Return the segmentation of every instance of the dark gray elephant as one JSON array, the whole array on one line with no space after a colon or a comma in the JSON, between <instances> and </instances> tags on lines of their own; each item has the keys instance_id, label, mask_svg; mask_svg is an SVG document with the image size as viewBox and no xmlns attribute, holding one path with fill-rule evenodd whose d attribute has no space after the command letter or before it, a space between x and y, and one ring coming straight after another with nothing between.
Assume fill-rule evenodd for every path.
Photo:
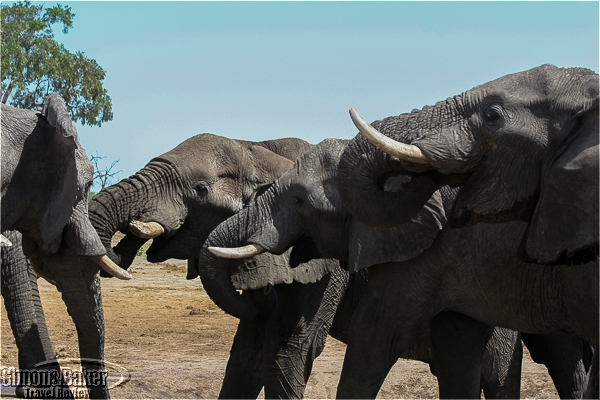
<instances>
[{"instance_id":1,"label":"dark gray elephant","mask_svg":"<svg viewBox=\"0 0 600 400\"><path fill-rule=\"evenodd\" d=\"M87 211L87 195L92 182L93 168L77 139L77 134L63 100L57 94L46 97L42 112L17 109L3 104L1 122L2 127L1 224L2 235L12 236L7 232L13 230L22 233L22 250L39 274L55 283L77 328L81 358L90 360L82 363L89 379L103 369L103 352L104 330L98 276L99 266L122 278L131 277L126 271L122 271L106 257L106 252L89 221ZM33 310L39 305L31 301L37 289L30 280L30 284L8 285L7 290L2 292L8 309L14 309L13 301L26 306L21 312L11 313L11 325L18 343L26 343L27 349L19 348L20 354L29 354L21 358L20 368L32 369L52 353L43 335L33 334L24 342L18 337L31 326L32 311L39 322L43 324L43 315ZM20 255L19 241L17 236L15 249L3 251L2 272L17 278L22 283L28 267ZM64 263L64 254L73 254L91 261L92 268L80 275L77 268ZM106 385L88 385L90 397L108 397Z\"/></svg>"},{"instance_id":2,"label":"dark gray elephant","mask_svg":"<svg viewBox=\"0 0 600 400\"><path fill-rule=\"evenodd\" d=\"M188 279L197 277L196 259L206 238L218 224L247 206L292 165L294 160L312 146L303 140L291 138L257 142L234 140L210 134L201 134L188 139L172 150L152 160L136 174L98 193L89 203L90 219L112 258L124 268L128 268L140 247L152 236L153 242L147 251L147 261L160 262L169 258L188 259ZM245 299L259 303L278 297L278 305L272 305L266 312L247 315L238 325L220 396L226 398L256 398L264 385L266 397L302 397L313 361L321 352L336 311L350 280L347 272L342 270L336 261L315 260L307 271L288 271L284 281L291 284L278 285L268 291L266 296L251 283L241 287ZM266 266L288 265L288 258L265 255L260 259L251 261L255 265ZM110 248L111 238L117 230L127 234L114 248ZM314 269L328 272L327 277L316 281ZM343 320L341 313L337 320Z\"/></svg>"},{"instance_id":3,"label":"dark gray elephant","mask_svg":"<svg viewBox=\"0 0 600 400\"><path fill-rule=\"evenodd\" d=\"M220 307L236 316L251 306L236 295L231 283L239 280L228 258L243 258L265 252L280 254L293 246L292 261L323 257L336 258L351 271L360 271L369 266L369 280L359 300L349 328L348 346L338 392L340 398L374 398L391 367L400 356L430 362L439 379L441 397L479 397L482 386L487 397L519 397L518 388L490 386L494 379L480 382L480 376L496 375L496 380L520 378L520 353L510 346L512 358L519 360L519 370L508 370L509 363L491 366L482 363L495 357L484 357L482 343L489 338L491 327L467 317L441 311L448 310L462 313L476 309L470 316L492 325L514 317L518 308L509 289L521 276L505 277L502 268L509 265L522 274L528 267L509 252L523 230L523 225L486 226L475 229L453 230L443 229L457 192L447 189L436 193L418 217L398 227L384 229L368 226L353 218L343 206L337 187L339 159L347 141L329 139L306 153L254 203L216 228L207 239L200 260L201 276L207 292ZM567 341L563 348L571 350L570 355L552 361L553 351L532 349L535 358L548 363L549 369L564 367L569 370L552 374L563 397L573 397L581 394L587 374L581 359L589 365L589 345L578 338L570 339L545 337L540 339L528 338L527 343ZM278 278L276 272L254 269L246 274L264 285ZM430 352L432 347L450 348L454 358L448 356L432 359ZM448 334L435 336L432 345L429 336L430 320L433 328ZM527 327L529 314L520 317L516 327ZM389 190L401 188L401 181L388 181ZM291 263L295 269L311 268L305 264ZM209 288L219 287L214 295ZM219 282L209 282L206 277ZM543 272L535 268L531 272Z\"/></svg>"},{"instance_id":4,"label":"dark gray elephant","mask_svg":"<svg viewBox=\"0 0 600 400\"><path fill-rule=\"evenodd\" d=\"M370 126L353 110L353 118L362 134L394 158L368 144L365 138L358 136L350 143L340 164L340 190L345 203L353 215L364 222L381 226L389 226L407 220L417 213L440 184L449 183L463 186L449 219L452 226L466 226L481 222L495 223L512 220L528 221L528 227L515 250L526 261L549 265L598 265L599 221L599 141L598 128L599 80L597 72L581 68L558 68L549 64L526 71L505 76L423 109L378 121ZM376 184L383 176L399 172L410 175L411 181L403 192L383 194ZM597 319L598 303L581 301L581 305L594 315L584 336L598 349ZM598 397L598 352L596 352L590 384L595 385L593 397ZM598 294L596 288L588 293L577 292L575 297L581 299ZM581 272L573 266L564 285ZM540 322L538 328L556 326Z\"/></svg>"}]
</instances>

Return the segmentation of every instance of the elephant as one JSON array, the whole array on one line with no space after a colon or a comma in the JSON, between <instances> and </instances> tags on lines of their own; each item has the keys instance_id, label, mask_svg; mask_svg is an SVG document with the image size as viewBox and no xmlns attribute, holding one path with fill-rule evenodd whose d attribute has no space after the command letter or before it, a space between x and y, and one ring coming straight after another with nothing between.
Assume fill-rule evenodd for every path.
<instances>
[{"instance_id":1,"label":"elephant","mask_svg":"<svg viewBox=\"0 0 600 400\"><path fill-rule=\"evenodd\" d=\"M482 356L482 345L493 325L509 325L516 330L545 333L536 328L535 313L543 307L537 300L526 309L512 299L521 279L533 289L539 284L535 279L557 279L564 271L558 269L545 271L524 263L509 251L524 231L523 223L484 225L460 229L446 229L447 216L457 195L457 190L446 187L436 192L418 216L403 224L392 228L379 228L364 224L353 217L343 205L338 189L338 164L348 141L327 139L308 151L255 202L217 227L206 240L198 264L202 281L209 295L220 307L234 315L253 306L235 294L233 284L241 279L277 283L278 273L255 268L242 274L232 262L249 257L283 253L292 247L292 259L304 261L315 258L336 258L349 272L360 273L368 267L368 281L359 298L349 326L346 354L337 394L338 398L374 398L390 369L399 357L416 359L431 363L438 378L441 397L478 398L482 387L486 390L485 382L479 382L484 363L492 358ZM581 397L591 356L590 345L580 338L558 334L548 335L523 335L534 359L546 363L562 398ZM593 268L583 268L581 286L588 291L591 285L598 293L598 277ZM405 180L398 176L386 179L386 190L401 190ZM519 392L486 392L486 397L519 397ZM219 286L206 278L231 286L228 292L220 287L215 296L209 288ZM496 375L508 372L509 363L495 370ZM291 262L291 268L304 269L311 266ZM552 294L541 293L542 300L553 302ZM520 359L521 354L515 349L512 357ZM570 308L579 307L578 303L569 303ZM559 327L567 321L557 319ZM508 373L520 375L520 369ZM226 291L231 298L223 299ZM598 316L585 315L592 320Z\"/></svg>"},{"instance_id":2,"label":"elephant","mask_svg":"<svg viewBox=\"0 0 600 400\"><path fill-rule=\"evenodd\" d=\"M597 73L585 68L561 68L551 65L543 65L529 70L508 75L473 88L461 94L422 109L384 119L370 125L353 109L351 114L361 134L350 142L340 163L340 190L344 203L355 217L366 223L381 226L391 226L413 217L428 200L437 187L448 184L462 187L450 216L450 225L457 227L473 225L479 222L496 223L514 220L525 221L528 227L513 250L525 261L545 265L572 265L569 274L578 274L578 266L593 264L598 268L599 228L599 149L598 127L599 79ZM383 195L376 182L383 176L400 172L411 177L405 191ZM598 354L596 350L590 381L590 396L598 398ZM597 302L584 303L596 317L589 321L597 330ZM598 350L597 332L587 336Z\"/></svg>"},{"instance_id":3,"label":"elephant","mask_svg":"<svg viewBox=\"0 0 600 400\"><path fill-rule=\"evenodd\" d=\"M188 259L188 279L197 278L196 262L205 239L217 225L253 202L278 177L292 165L294 160L313 146L300 139L288 138L258 142L242 141L206 133L189 138L171 150L153 159L134 175L102 190L91 199L89 206L90 219L110 257L124 269L129 268L138 250L150 238L154 239L146 254L149 262L160 262L170 258ZM242 297L258 303L277 297L278 306L272 306L267 312L250 315L238 324L219 398L256 398L264 386L266 397L302 397L313 361L322 350L337 309L344 310L343 294L358 286L363 278L357 277L350 279L349 274L341 269L336 260L316 260L310 263L316 269L326 271L328 276L317 281L313 276L312 268L306 273L288 274L286 284L278 285L264 292L246 284ZM258 266L288 264L288 258L265 255L262 260L253 260ZM118 230L126 236L111 249L111 239ZM341 310L336 318L337 325L344 320Z\"/></svg>"},{"instance_id":4,"label":"elephant","mask_svg":"<svg viewBox=\"0 0 600 400\"><path fill-rule=\"evenodd\" d=\"M55 372L59 366L42 367L38 364L53 354L46 334L28 330L34 322L42 330L45 325L43 314L38 311L39 303L36 299L37 286L30 280L27 263L22 256L26 256L37 273L55 283L63 298L77 328L82 367L86 369L87 386L90 398L109 397L106 383L91 384L91 380L103 375L103 353L104 329L98 273L100 267L123 279L130 278L130 274L122 270L108 259L105 249L88 219L87 196L92 182L93 168L77 138L77 132L71 121L65 103L58 94L46 96L41 112L19 109L2 104L1 181L1 231L4 238L2 272L8 282L14 278L14 284L9 284L2 292L16 339L19 345L21 371L48 369ZM89 260L92 266L85 276L63 262L72 255ZM23 396L26 388L20 385L16 394ZM29 389L37 391L37 395L43 395L39 386ZM24 338L22 332L30 332Z\"/></svg>"}]
</instances>

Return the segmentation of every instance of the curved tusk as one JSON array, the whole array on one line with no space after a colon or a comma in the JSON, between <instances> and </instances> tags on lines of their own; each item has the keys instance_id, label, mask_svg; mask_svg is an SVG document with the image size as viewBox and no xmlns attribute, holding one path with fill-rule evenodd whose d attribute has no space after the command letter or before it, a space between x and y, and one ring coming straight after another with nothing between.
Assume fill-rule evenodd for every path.
<instances>
[{"instance_id":1,"label":"curved tusk","mask_svg":"<svg viewBox=\"0 0 600 400\"><path fill-rule=\"evenodd\" d=\"M129 223L129 228L133 235L146 239L150 239L158 237L164 234L164 229L159 223L155 222L143 222L134 220Z\"/></svg>"},{"instance_id":2,"label":"curved tusk","mask_svg":"<svg viewBox=\"0 0 600 400\"><path fill-rule=\"evenodd\" d=\"M10 247L12 246L12 242L7 238L3 235L0 234L0 247Z\"/></svg>"},{"instance_id":3,"label":"curved tusk","mask_svg":"<svg viewBox=\"0 0 600 400\"><path fill-rule=\"evenodd\" d=\"M368 141L386 153L405 161L422 164L430 164L430 162L417 146L407 144L396 141L382 134L365 121L355 109L351 108L350 113L352 120L359 131Z\"/></svg>"},{"instance_id":4,"label":"curved tusk","mask_svg":"<svg viewBox=\"0 0 600 400\"><path fill-rule=\"evenodd\" d=\"M132 275L127 271L121 268L110 259L106 254L102 256L95 256L91 257L93 261L97 263L102 269L111 275L117 278L124 280L128 280L132 279Z\"/></svg>"},{"instance_id":5,"label":"curved tusk","mask_svg":"<svg viewBox=\"0 0 600 400\"><path fill-rule=\"evenodd\" d=\"M36 257L30 257L29 260L31 266L38 276L44 279L51 284L55 286L56 286L56 282L48 277L43 268L43 263L40 258Z\"/></svg>"},{"instance_id":6,"label":"curved tusk","mask_svg":"<svg viewBox=\"0 0 600 400\"><path fill-rule=\"evenodd\" d=\"M242 259L249 258L262 253L266 251L263 247L254 244L250 244L245 246L236 248L209 247L208 246L208 250L214 255L221 258L238 259Z\"/></svg>"}]
</instances>

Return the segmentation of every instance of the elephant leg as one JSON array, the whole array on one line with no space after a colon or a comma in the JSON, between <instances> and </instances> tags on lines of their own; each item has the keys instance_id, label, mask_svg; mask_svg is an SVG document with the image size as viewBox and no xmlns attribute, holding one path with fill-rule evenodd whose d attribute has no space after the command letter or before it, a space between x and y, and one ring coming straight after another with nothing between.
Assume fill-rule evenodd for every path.
<instances>
[{"instance_id":1,"label":"elephant leg","mask_svg":"<svg viewBox=\"0 0 600 400\"><path fill-rule=\"evenodd\" d=\"M486 398L511 399L520 397L521 378L523 351L520 332L504 328L490 326L491 335L487 340L483 357L483 366L481 380L481 385Z\"/></svg>"},{"instance_id":2,"label":"elephant leg","mask_svg":"<svg viewBox=\"0 0 600 400\"><path fill-rule=\"evenodd\" d=\"M554 383L560 398L581 398L586 388L588 379L587 375L591 366L593 350L589 343L577 336L564 334L559 332L545 335L522 334L522 341L528 349L534 362L545 365Z\"/></svg>"},{"instance_id":3,"label":"elephant leg","mask_svg":"<svg viewBox=\"0 0 600 400\"><path fill-rule=\"evenodd\" d=\"M228 399L253 399L257 398L264 384L263 377L263 346L265 339L265 322L254 322L240 321L232 346L221 389L219 394L219 398ZM244 295L249 296L259 291L245 291Z\"/></svg>"},{"instance_id":4,"label":"elephant leg","mask_svg":"<svg viewBox=\"0 0 600 400\"><path fill-rule=\"evenodd\" d=\"M463 315L450 311L444 311L435 316L430 322L431 340L434 360L433 369L438 381L440 398L480 398L482 363L485 346L484 339L485 331L488 326Z\"/></svg>"},{"instance_id":5,"label":"elephant leg","mask_svg":"<svg viewBox=\"0 0 600 400\"><path fill-rule=\"evenodd\" d=\"M327 334L332 324L337 309L348 283L348 274L339 268L317 282L309 284L294 283L290 285L278 285L279 308L276 317L268 323L264 350L265 376L265 398L302 398L312 370L314 360L321 354L325 346Z\"/></svg>"},{"instance_id":6,"label":"elephant leg","mask_svg":"<svg viewBox=\"0 0 600 400\"><path fill-rule=\"evenodd\" d=\"M520 389L522 350L519 333L505 328L496 328L461 314L450 311L443 311L430 320L431 339L434 361L434 370L438 380L440 394L440 398L480 398L482 388L486 398L520 398Z\"/></svg>"},{"instance_id":7,"label":"elephant leg","mask_svg":"<svg viewBox=\"0 0 600 400\"><path fill-rule=\"evenodd\" d=\"M106 371L104 367L104 347L105 333L99 273L97 266L87 258L75 255L67 250L61 250L60 256L50 262L50 266L44 265L45 270L55 281L77 330L81 364L86 380L89 398L110 398L106 379Z\"/></svg>"},{"instance_id":8,"label":"elephant leg","mask_svg":"<svg viewBox=\"0 0 600 400\"><path fill-rule=\"evenodd\" d=\"M47 380L43 383L44 387L49 384L66 388L59 365L55 363L43 363L56 357L48 334L37 284L37 276L29 265L21 249L21 235L16 232L4 232L14 246L7 248L2 248L2 261L1 286L8 317L18 350L19 376L19 384L16 389L16 395L21 398L32 396L32 382L29 372L33 371L40 376L50 377L52 381ZM42 391L35 395L43 396Z\"/></svg>"},{"instance_id":9,"label":"elephant leg","mask_svg":"<svg viewBox=\"0 0 600 400\"><path fill-rule=\"evenodd\" d=\"M588 374L588 380L587 387L584 393L583 398L596 399L600 398L599 372L600 367L599 356L600 347L598 344L594 349L594 354L592 358L592 364L590 370Z\"/></svg>"},{"instance_id":10,"label":"elephant leg","mask_svg":"<svg viewBox=\"0 0 600 400\"><path fill-rule=\"evenodd\" d=\"M372 288L368 287L354 314L349 329L347 347L336 395L337 398L351 398L374 399L379 391L388 373L398 358L395 347L407 349L412 342L410 331L398 332L395 326L391 326L387 323L394 323L394 316L388 314L384 311L392 311L391 304L386 304L381 297L373 294ZM389 310L384 310L387 306Z\"/></svg>"}]
</instances>

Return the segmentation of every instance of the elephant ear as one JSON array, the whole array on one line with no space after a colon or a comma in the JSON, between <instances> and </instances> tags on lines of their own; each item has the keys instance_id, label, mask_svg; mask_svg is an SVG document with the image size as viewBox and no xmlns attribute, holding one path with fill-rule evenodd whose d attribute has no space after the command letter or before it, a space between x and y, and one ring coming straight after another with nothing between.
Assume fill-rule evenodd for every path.
<instances>
[{"instance_id":1,"label":"elephant ear","mask_svg":"<svg viewBox=\"0 0 600 400\"><path fill-rule=\"evenodd\" d=\"M51 248L57 237L68 222L78 197L78 174L76 162L77 138L77 132L70 118L69 113L63 100L59 95L55 94L46 97L42 113L48 123L54 128L53 137L46 150L51 156L52 161L55 161L53 165L45 165L48 169L52 170L52 175L60 178L55 180L51 192L47 194L47 205L41 220L42 248L46 251L53 252Z\"/></svg>"},{"instance_id":2,"label":"elephant ear","mask_svg":"<svg viewBox=\"0 0 600 400\"><path fill-rule=\"evenodd\" d=\"M275 285L284 283L289 284L295 281L304 284L317 282L324 276L337 268L339 264L337 261L328 259L314 259L300 265L295 268L290 267L289 260L291 256L292 249L288 249L283 255L276 255L269 253L264 253L249 259L243 261L235 260L230 260L229 264L231 281L236 289L241 290L265 288L268 284Z\"/></svg>"},{"instance_id":3,"label":"elephant ear","mask_svg":"<svg viewBox=\"0 0 600 400\"><path fill-rule=\"evenodd\" d=\"M276 180L293 165L293 161L281 156L266 148L256 145L250 146L250 151L254 160L254 174L258 181L258 185L259 187L273 183Z\"/></svg>"},{"instance_id":4,"label":"elephant ear","mask_svg":"<svg viewBox=\"0 0 600 400\"><path fill-rule=\"evenodd\" d=\"M568 137L569 143L553 161L542 178L540 194L525 240L526 257L541 264L555 263L564 254L568 257L574 256L578 251L598 245L599 221L599 156L598 105L597 90L595 108L578 115L577 130Z\"/></svg>"},{"instance_id":5,"label":"elephant ear","mask_svg":"<svg viewBox=\"0 0 600 400\"><path fill-rule=\"evenodd\" d=\"M348 272L354 272L375 265L390 262L402 262L416 257L431 246L437 235L447 223L447 217L440 191L436 191L417 215L407 222L391 228L379 228L364 224L355 218L350 221L349 239Z\"/></svg>"}]
</instances>

